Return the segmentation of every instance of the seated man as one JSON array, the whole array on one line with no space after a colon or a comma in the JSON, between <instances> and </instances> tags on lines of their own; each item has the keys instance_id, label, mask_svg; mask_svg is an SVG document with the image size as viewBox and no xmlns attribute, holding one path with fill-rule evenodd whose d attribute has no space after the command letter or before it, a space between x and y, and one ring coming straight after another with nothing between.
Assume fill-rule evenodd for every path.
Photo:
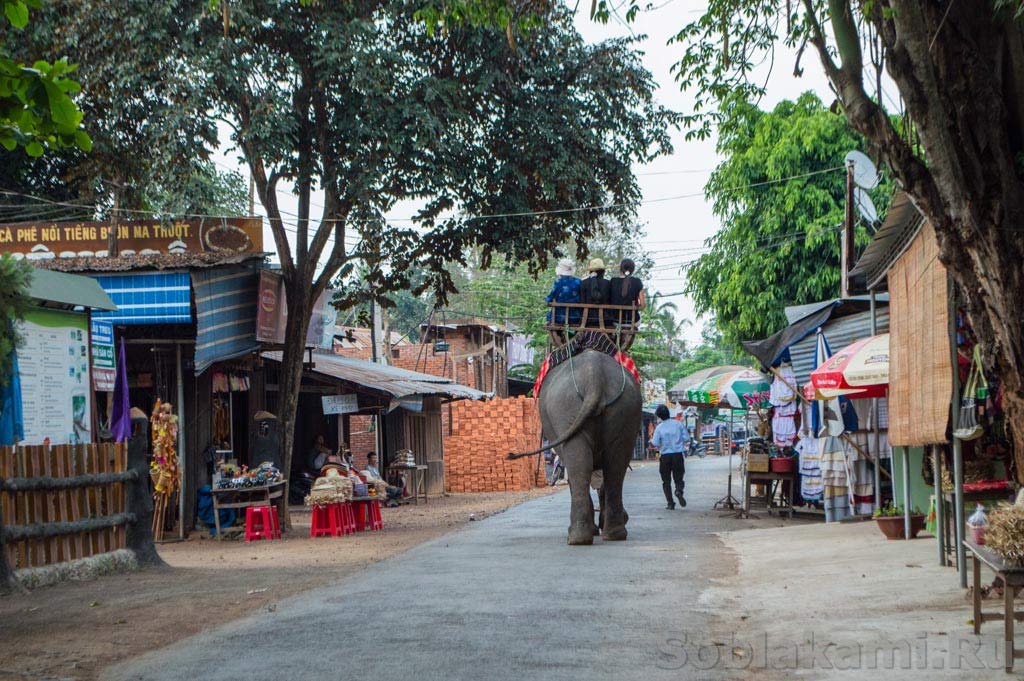
<instances>
[{"instance_id":1,"label":"seated man","mask_svg":"<svg viewBox=\"0 0 1024 681\"><path fill-rule=\"evenodd\" d=\"M370 451L367 456L367 468L363 471L363 475L368 479L379 480L383 480L378 469L377 453ZM393 486L389 484L386 489L388 499L387 506L392 507L396 507L399 505L398 501L404 494L404 490L402 486Z\"/></svg>"}]
</instances>

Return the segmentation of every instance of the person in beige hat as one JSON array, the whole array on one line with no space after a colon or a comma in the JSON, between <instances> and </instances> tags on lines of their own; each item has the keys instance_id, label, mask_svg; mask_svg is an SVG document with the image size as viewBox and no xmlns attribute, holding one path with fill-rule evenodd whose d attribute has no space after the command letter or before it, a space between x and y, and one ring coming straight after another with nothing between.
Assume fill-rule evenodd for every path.
<instances>
[{"instance_id":1,"label":"person in beige hat","mask_svg":"<svg viewBox=\"0 0 1024 681\"><path fill-rule=\"evenodd\" d=\"M581 282L581 302L585 304L602 305L609 304L611 293L611 282L605 278L605 264L601 258L592 258L587 266L590 276ZM590 309L587 314L586 327L601 327L602 314L600 310Z\"/></svg>"}]
</instances>

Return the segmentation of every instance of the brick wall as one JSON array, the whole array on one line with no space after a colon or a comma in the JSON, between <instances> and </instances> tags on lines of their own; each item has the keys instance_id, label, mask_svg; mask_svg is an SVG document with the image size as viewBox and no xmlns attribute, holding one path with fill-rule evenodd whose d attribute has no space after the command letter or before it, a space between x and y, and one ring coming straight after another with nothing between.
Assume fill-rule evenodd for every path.
<instances>
[{"instance_id":1,"label":"brick wall","mask_svg":"<svg viewBox=\"0 0 1024 681\"><path fill-rule=\"evenodd\" d=\"M369 432L373 422L373 416L365 415L351 415L349 419L350 429L349 445L353 455L353 462L358 470L363 470L367 463L367 453L377 450L376 432ZM377 465L381 463L380 458Z\"/></svg>"},{"instance_id":2,"label":"brick wall","mask_svg":"<svg viewBox=\"0 0 1024 681\"><path fill-rule=\"evenodd\" d=\"M452 405L452 432L445 439L446 490L450 492L479 492L522 491L545 484L545 470L543 464L538 469L536 456L510 461L505 458L508 452L533 450L540 445L540 421L535 397L497 398L486 402L461 401Z\"/></svg>"}]
</instances>

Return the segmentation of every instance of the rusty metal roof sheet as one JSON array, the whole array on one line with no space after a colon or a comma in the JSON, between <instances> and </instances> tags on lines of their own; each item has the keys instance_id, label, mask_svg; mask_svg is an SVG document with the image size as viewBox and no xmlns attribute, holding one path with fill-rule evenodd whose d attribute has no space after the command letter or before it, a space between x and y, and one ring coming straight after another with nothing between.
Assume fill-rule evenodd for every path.
<instances>
[{"instance_id":1,"label":"rusty metal roof sheet","mask_svg":"<svg viewBox=\"0 0 1024 681\"><path fill-rule=\"evenodd\" d=\"M59 258L32 260L31 264L38 269L65 272L100 272L205 268L229 264L236 264L255 259L263 259L269 254L257 253L184 252L186 253L160 253L123 255L115 257L85 257Z\"/></svg>"},{"instance_id":2,"label":"rusty metal roof sheet","mask_svg":"<svg viewBox=\"0 0 1024 681\"><path fill-rule=\"evenodd\" d=\"M429 375L381 364L330 353L313 352L314 367L312 373L344 381L389 394L397 398L407 397L415 395L438 395L456 399L467 399L478 400L487 398L492 395L453 382L447 378ZM280 363L283 354L281 351L267 351L262 353L263 357Z\"/></svg>"}]
</instances>

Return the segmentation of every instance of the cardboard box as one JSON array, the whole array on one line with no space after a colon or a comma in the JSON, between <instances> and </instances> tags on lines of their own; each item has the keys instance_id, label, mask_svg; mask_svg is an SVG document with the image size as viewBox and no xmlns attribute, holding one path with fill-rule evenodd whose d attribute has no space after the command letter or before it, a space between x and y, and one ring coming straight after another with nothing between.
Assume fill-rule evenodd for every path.
<instances>
[{"instance_id":1,"label":"cardboard box","mask_svg":"<svg viewBox=\"0 0 1024 681\"><path fill-rule=\"evenodd\" d=\"M747 470L751 472L769 472L770 463L768 454L761 454L747 453Z\"/></svg>"}]
</instances>

